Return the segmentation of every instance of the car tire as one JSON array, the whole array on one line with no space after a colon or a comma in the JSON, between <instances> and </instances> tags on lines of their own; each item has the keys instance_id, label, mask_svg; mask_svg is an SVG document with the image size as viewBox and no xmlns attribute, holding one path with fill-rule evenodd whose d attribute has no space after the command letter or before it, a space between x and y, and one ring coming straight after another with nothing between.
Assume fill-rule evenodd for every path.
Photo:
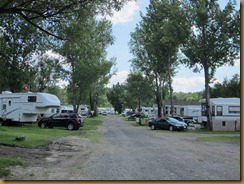
<instances>
[{"instance_id":1,"label":"car tire","mask_svg":"<svg viewBox=\"0 0 244 184\"><path fill-rule=\"evenodd\" d=\"M70 123L69 123L67 127L68 130L73 130L74 128L74 124Z\"/></svg>"},{"instance_id":2,"label":"car tire","mask_svg":"<svg viewBox=\"0 0 244 184\"><path fill-rule=\"evenodd\" d=\"M155 130L156 129L155 125L151 125L151 130Z\"/></svg>"},{"instance_id":3,"label":"car tire","mask_svg":"<svg viewBox=\"0 0 244 184\"><path fill-rule=\"evenodd\" d=\"M170 126L169 129L171 131L173 131L173 126Z\"/></svg>"},{"instance_id":4,"label":"car tire","mask_svg":"<svg viewBox=\"0 0 244 184\"><path fill-rule=\"evenodd\" d=\"M42 122L40 126L42 128L46 128L46 123L44 122Z\"/></svg>"}]
</instances>

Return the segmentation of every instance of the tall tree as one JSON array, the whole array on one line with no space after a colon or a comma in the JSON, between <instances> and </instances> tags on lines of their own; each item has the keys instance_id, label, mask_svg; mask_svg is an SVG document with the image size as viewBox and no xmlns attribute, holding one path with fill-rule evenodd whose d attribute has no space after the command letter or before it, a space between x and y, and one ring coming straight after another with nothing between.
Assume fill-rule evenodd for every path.
<instances>
[{"instance_id":1,"label":"tall tree","mask_svg":"<svg viewBox=\"0 0 244 184\"><path fill-rule=\"evenodd\" d=\"M117 84L112 86L112 88L108 90L107 97L110 103L111 103L115 110L116 111L117 111L120 115L123 109L124 99L123 101L124 97L124 91L125 93L124 86L125 85L122 85L118 83Z\"/></svg>"},{"instance_id":2,"label":"tall tree","mask_svg":"<svg viewBox=\"0 0 244 184\"><path fill-rule=\"evenodd\" d=\"M101 78L109 75L111 67L114 65L113 60L110 61L106 60L106 47L113 43L113 38L111 34L111 23L107 21L103 20L96 20L94 17L94 12L85 10L80 12L78 16L71 17L67 25L66 34L68 37L68 39L64 41L60 50L59 51L65 58L70 67L69 69L69 87L70 89L71 105L72 103L76 112L78 110L79 106L86 97L84 97L88 94L90 103L90 110L95 110L96 95L96 91L97 84L101 82Z\"/></svg>"},{"instance_id":3,"label":"tall tree","mask_svg":"<svg viewBox=\"0 0 244 184\"><path fill-rule=\"evenodd\" d=\"M128 98L129 102L126 103L133 102L134 102L136 107L141 108L141 106L150 104L151 105L152 105L154 101L152 100L153 98L153 87L147 78L140 73L138 72L135 73L133 72L129 74L125 84L126 96L131 98Z\"/></svg>"},{"instance_id":4,"label":"tall tree","mask_svg":"<svg viewBox=\"0 0 244 184\"><path fill-rule=\"evenodd\" d=\"M135 32L131 34L131 42L130 40L131 51L135 57L132 61L132 65L137 68L138 68L148 76L152 76L156 91L156 99L158 107L158 116L161 116L163 90L168 83L171 99L173 98L172 78L173 78L177 64L177 54L179 46L183 43L188 34L189 26L186 17L186 15L181 7L181 2L176 0L175 1L163 0L151 0L145 16L142 16L142 20L139 25L137 25ZM173 109L173 99L171 104Z\"/></svg>"},{"instance_id":5,"label":"tall tree","mask_svg":"<svg viewBox=\"0 0 244 184\"><path fill-rule=\"evenodd\" d=\"M212 127L212 120L210 108L210 90L209 85L214 76L217 68L221 66L229 64L230 65L234 65L234 59L239 55L240 43L240 18L239 11L235 11L235 2L230 0L223 10L221 10L219 5L216 0L201 0L197 1L193 0L189 0L185 2L186 13L188 11L188 17L192 23L193 28L190 36L187 41L182 50L186 57L184 63L191 68L194 68L194 71L197 72L203 69L205 78L205 95L206 103L207 125L211 131Z\"/></svg>"}]
</instances>

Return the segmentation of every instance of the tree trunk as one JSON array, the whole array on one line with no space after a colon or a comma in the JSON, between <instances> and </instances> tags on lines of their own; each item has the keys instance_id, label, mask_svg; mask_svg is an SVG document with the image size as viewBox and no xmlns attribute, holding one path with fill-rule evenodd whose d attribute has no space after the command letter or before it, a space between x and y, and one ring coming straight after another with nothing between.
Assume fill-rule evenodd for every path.
<instances>
[{"instance_id":1,"label":"tree trunk","mask_svg":"<svg viewBox=\"0 0 244 184\"><path fill-rule=\"evenodd\" d=\"M170 68L171 64L170 66L171 62L171 53L169 48L168 50L168 59L167 63L168 73L168 80L170 92L170 102L171 106L170 111L170 113L173 117L174 111L173 96L172 80L171 75L171 69L170 71L171 67Z\"/></svg>"},{"instance_id":2,"label":"tree trunk","mask_svg":"<svg viewBox=\"0 0 244 184\"><path fill-rule=\"evenodd\" d=\"M204 67L205 81L205 92L206 108L207 124L207 128L212 131L212 118L210 106L210 95L209 80L210 80L209 75L209 69L206 63Z\"/></svg>"}]
</instances>

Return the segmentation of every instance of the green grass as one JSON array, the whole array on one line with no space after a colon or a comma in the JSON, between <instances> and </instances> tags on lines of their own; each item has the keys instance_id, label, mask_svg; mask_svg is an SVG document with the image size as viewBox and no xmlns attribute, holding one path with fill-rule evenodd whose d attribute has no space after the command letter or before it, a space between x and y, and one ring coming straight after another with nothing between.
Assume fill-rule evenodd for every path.
<instances>
[{"instance_id":1,"label":"green grass","mask_svg":"<svg viewBox=\"0 0 244 184\"><path fill-rule=\"evenodd\" d=\"M62 127L58 127L42 129L35 124L26 124L23 126L0 126L0 144L5 145L22 147L33 148L42 147L48 144L52 139L65 136L74 135L78 135L82 138L88 138L92 142L99 142L99 138L101 135L101 133L97 131L98 126L102 124L102 120L101 116L96 118L86 118L85 121L84 126L78 130L70 131ZM24 162L17 158L7 157L2 156L0 159L0 176L7 176L10 171L6 168L13 165L24 165ZM16 137L25 137L25 140L21 141L16 141Z\"/></svg>"},{"instance_id":2,"label":"green grass","mask_svg":"<svg viewBox=\"0 0 244 184\"><path fill-rule=\"evenodd\" d=\"M44 146L52 139L58 137L71 135L78 134L81 132L79 131L70 131L64 128L65 127L56 128L56 127L51 129L47 128L46 129L42 129L37 126L37 124L26 124L23 126L0 126L0 135L1 133L0 140L0 144L13 146L24 147L29 147L34 148ZM25 137L25 141L16 141L16 137Z\"/></svg>"},{"instance_id":3,"label":"green grass","mask_svg":"<svg viewBox=\"0 0 244 184\"><path fill-rule=\"evenodd\" d=\"M209 136L207 137L200 137L196 139L199 141L231 141L240 140L240 136Z\"/></svg>"},{"instance_id":4,"label":"green grass","mask_svg":"<svg viewBox=\"0 0 244 184\"><path fill-rule=\"evenodd\" d=\"M187 130L186 132L190 133L205 134L240 134L240 132L238 131L211 131L207 129L201 129L197 130Z\"/></svg>"},{"instance_id":5,"label":"green grass","mask_svg":"<svg viewBox=\"0 0 244 184\"><path fill-rule=\"evenodd\" d=\"M82 126L82 133L80 137L82 138L86 138L90 139L91 142L97 143L99 142L99 138L102 134L100 132L96 131L98 128L98 126L102 124L102 120L103 118L101 117L97 117L99 118L90 118L85 119L85 123L83 128Z\"/></svg>"},{"instance_id":6,"label":"green grass","mask_svg":"<svg viewBox=\"0 0 244 184\"><path fill-rule=\"evenodd\" d=\"M7 168L10 166L18 165L25 166L26 164L24 162L17 158L10 157L6 157L0 156L0 177L4 176L8 176L10 173L10 172Z\"/></svg>"}]
</instances>

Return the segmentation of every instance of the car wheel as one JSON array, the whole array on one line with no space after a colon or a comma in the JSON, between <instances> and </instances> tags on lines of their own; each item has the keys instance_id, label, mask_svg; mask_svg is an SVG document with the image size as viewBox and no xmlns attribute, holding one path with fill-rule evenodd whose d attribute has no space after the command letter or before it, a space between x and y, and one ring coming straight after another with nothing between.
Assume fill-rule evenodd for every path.
<instances>
[{"instance_id":1,"label":"car wheel","mask_svg":"<svg viewBox=\"0 0 244 184\"><path fill-rule=\"evenodd\" d=\"M74 125L71 123L69 123L67 127L68 130L73 130L74 129Z\"/></svg>"},{"instance_id":2,"label":"car wheel","mask_svg":"<svg viewBox=\"0 0 244 184\"><path fill-rule=\"evenodd\" d=\"M169 129L171 131L173 131L173 126L170 126Z\"/></svg>"},{"instance_id":3,"label":"car wheel","mask_svg":"<svg viewBox=\"0 0 244 184\"><path fill-rule=\"evenodd\" d=\"M42 122L40 126L42 128L46 128L46 123L44 122Z\"/></svg>"},{"instance_id":4,"label":"car wheel","mask_svg":"<svg viewBox=\"0 0 244 184\"><path fill-rule=\"evenodd\" d=\"M151 125L151 129L153 130L157 129L155 127L155 125Z\"/></svg>"}]
</instances>

